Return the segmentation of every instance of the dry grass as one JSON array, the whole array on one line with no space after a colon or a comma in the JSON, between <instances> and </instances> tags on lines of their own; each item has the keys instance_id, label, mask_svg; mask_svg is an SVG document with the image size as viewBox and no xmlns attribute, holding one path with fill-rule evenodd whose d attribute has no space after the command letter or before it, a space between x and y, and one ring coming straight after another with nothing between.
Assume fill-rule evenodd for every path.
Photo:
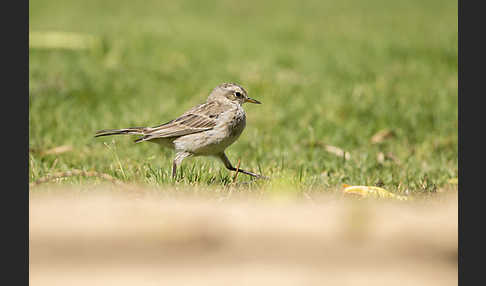
<instances>
[{"instance_id":1,"label":"dry grass","mask_svg":"<svg viewBox=\"0 0 486 286\"><path fill-rule=\"evenodd\" d=\"M284 200L263 194L234 193L230 198L227 191L202 191L197 194L181 191L165 191L133 187L121 190L112 185L96 188L85 186L77 188L30 192L30 285L453 285L457 285L457 194L455 190L447 190L434 199L425 199L412 202L353 200L334 194L315 196L311 199Z\"/></svg>"}]
</instances>

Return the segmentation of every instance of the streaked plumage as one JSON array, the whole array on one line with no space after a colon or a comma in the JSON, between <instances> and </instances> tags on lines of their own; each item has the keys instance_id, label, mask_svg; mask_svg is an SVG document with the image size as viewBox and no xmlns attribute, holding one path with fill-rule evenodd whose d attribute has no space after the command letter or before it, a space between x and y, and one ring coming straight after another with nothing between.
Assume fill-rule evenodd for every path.
<instances>
[{"instance_id":1,"label":"streaked plumage","mask_svg":"<svg viewBox=\"0 0 486 286\"><path fill-rule=\"evenodd\" d=\"M236 170L231 164L224 152L226 148L237 140L246 126L246 116L241 104L246 102L261 103L248 97L245 89L238 85L233 83L224 83L213 89L206 102L191 109L175 119L161 125L150 127L136 127L121 129L99 130L94 137L122 134L127 134L142 135L135 142L142 142L146 141L160 144L173 149L177 152L173 164L172 176L175 177L177 167L186 157L203 155L210 156L215 156L221 159L227 169L234 171ZM240 172L256 177L263 177L263 176L239 169Z\"/></svg>"}]
</instances>

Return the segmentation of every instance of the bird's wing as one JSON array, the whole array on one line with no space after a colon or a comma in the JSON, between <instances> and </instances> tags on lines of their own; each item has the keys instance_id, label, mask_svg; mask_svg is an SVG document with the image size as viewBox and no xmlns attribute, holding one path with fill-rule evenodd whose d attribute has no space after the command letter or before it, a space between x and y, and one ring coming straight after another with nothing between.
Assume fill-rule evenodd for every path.
<instances>
[{"instance_id":1,"label":"bird's wing","mask_svg":"<svg viewBox=\"0 0 486 286\"><path fill-rule=\"evenodd\" d=\"M222 104L215 102L209 102L197 106L186 112L179 117L164 124L150 128L147 128L144 132L144 136L136 140L135 142L145 141L160 138L164 138L177 137L205 131L209 130L216 126L218 117L226 110Z\"/></svg>"}]
</instances>

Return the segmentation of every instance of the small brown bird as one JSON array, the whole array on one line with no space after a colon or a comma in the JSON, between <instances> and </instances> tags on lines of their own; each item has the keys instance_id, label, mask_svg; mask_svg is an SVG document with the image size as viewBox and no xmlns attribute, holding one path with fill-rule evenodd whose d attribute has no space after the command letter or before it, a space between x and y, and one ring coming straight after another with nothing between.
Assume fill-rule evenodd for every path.
<instances>
[{"instance_id":1,"label":"small brown bird","mask_svg":"<svg viewBox=\"0 0 486 286\"><path fill-rule=\"evenodd\" d=\"M214 156L220 159L228 170L236 171L224 152L226 148L236 141L246 126L246 116L241 104L248 102L261 104L259 101L249 98L245 89L237 84L233 83L224 83L213 89L205 103L194 107L177 118L164 124L153 127L136 127L120 129L103 130L97 131L95 137L122 134L128 134L143 135L134 142L150 141L175 150L176 154L172 169L172 177L176 178L177 168L185 158L192 156ZM239 172L258 178L265 178L264 176L240 169Z\"/></svg>"}]
</instances>

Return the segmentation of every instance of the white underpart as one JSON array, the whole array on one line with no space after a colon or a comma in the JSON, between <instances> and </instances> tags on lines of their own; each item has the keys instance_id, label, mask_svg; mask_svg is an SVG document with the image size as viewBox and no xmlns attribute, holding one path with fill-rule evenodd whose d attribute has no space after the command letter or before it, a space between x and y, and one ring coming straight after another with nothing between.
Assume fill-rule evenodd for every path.
<instances>
[{"instance_id":1,"label":"white underpart","mask_svg":"<svg viewBox=\"0 0 486 286\"><path fill-rule=\"evenodd\" d=\"M229 146L237 140L243 131L246 125L246 116L244 111L240 104L236 103L233 103L233 108L221 114L218 119L218 124L213 129L206 131L179 137L173 141L173 148L178 152L185 151L197 156L200 155L215 155L221 153Z\"/></svg>"}]
</instances>

